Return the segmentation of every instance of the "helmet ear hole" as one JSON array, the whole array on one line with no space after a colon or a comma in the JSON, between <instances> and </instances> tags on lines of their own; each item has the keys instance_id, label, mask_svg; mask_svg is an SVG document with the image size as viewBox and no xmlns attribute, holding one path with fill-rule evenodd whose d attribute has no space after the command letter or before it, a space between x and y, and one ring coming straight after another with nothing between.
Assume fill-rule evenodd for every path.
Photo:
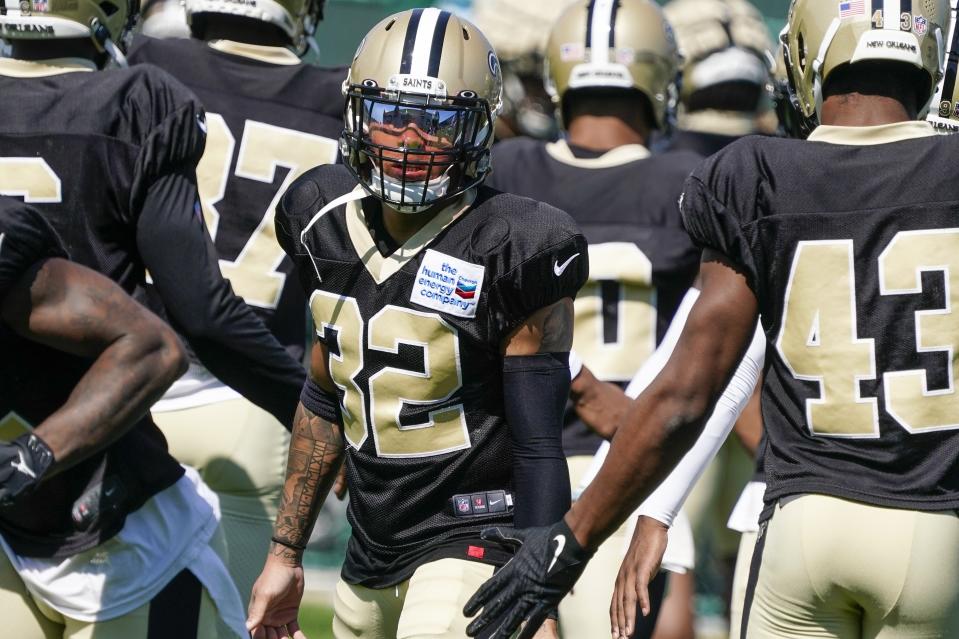
<instances>
[{"instance_id":1,"label":"helmet ear hole","mask_svg":"<svg viewBox=\"0 0 959 639\"><path fill-rule=\"evenodd\" d=\"M805 74L806 70L806 47L804 35L801 31L797 37L797 45L799 58L797 62L801 74Z\"/></svg>"},{"instance_id":2,"label":"helmet ear hole","mask_svg":"<svg viewBox=\"0 0 959 639\"><path fill-rule=\"evenodd\" d=\"M119 9L116 5L110 2L104 1L98 5L104 13L106 17L110 17L114 15Z\"/></svg>"}]
</instances>

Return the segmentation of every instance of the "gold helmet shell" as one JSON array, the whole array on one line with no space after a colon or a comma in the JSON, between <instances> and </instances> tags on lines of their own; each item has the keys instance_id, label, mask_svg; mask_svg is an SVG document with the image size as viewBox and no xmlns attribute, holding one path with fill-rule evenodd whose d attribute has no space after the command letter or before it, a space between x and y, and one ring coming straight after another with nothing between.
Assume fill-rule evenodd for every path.
<instances>
[{"instance_id":1,"label":"gold helmet shell","mask_svg":"<svg viewBox=\"0 0 959 639\"><path fill-rule=\"evenodd\" d=\"M374 26L359 45L343 86L346 99L345 128L341 141L343 160L366 190L398 211L413 212L451 199L480 184L489 172L495 118L502 106L502 75L497 55L485 35L471 23L447 11L427 7L396 13ZM372 139L390 127L399 132L391 144ZM421 137L409 143L404 135L413 130ZM389 178L387 169L401 167L400 173ZM429 147L433 142L444 145L441 152Z\"/></svg>"},{"instance_id":2,"label":"gold helmet shell","mask_svg":"<svg viewBox=\"0 0 959 639\"><path fill-rule=\"evenodd\" d=\"M769 80L769 73L773 65L769 33L761 13L748 0L673 0L664 6L664 13L674 29L678 45L684 61L681 99L684 103L692 93L712 85L730 81L744 81L764 86Z\"/></svg>"},{"instance_id":3,"label":"gold helmet shell","mask_svg":"<svg viewBox=\"0 0 959 639\"><path fill-rule=\"evenodd\" d=\"M659 7L649 0L577 0L565 10L553 25L547 42L545 78L548 91L557 105L561 107L568 92L583 89L616 88L638 90L649 100L657 127L663 128L675 103L676 83L680 60L672 30Z\"/></svg>"},{"instance_id":4,"label":"gold helmet shell","mask_svg":"<svg viewBox=\"0 0 959 639\"><path fill-rule=\"evenodd\" d=\"M787 24L781 37L785 46L785 62L789 76L792 95L798 111L806 118L816 122L822 105L822 88L834 70L843 65L867 61L884 61L904 63L923 70L929 79L929 99L942 76L944 28L949 24L949 0L870 0L794 0L790 8Z\"/></svg>"},{"instance_id":5,"label":"gold helmet shell","mask_svg":"<svg viewBox=\"0 0 959 639\"><path fill-rule=\"evenodd\" d=\"M139 11L139 0L104 0L98 3L91 0L20 0L16 7L12 8L13 0L7 0L7 8L0 13L0 37L7 40L22 39L55 39L92 38L99 47L108 49L123 42L133 25Z\"/></svg>"},{"instance_id":6,"label":"gold helmet shell","mask_svg":"<svg viewBox=\"0 0 959 639\"><path fill-rule=\"evenodd\" d=\"M325 0L185 0L185 9L188 22L193 23L207 14L223 14L239 16L261 21L276 26L288 36L294 48L301 53L306 51L308 37L312 36L319 22L322 18Z\"/></svg>"}]
</instances>

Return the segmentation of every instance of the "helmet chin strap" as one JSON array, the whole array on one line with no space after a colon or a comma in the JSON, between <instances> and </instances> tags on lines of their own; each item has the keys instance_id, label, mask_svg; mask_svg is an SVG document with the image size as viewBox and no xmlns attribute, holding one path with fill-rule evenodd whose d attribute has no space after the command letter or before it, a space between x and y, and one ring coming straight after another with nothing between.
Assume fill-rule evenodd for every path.
<instances>
[{"instance_id":1,"label":"helmet chin strap","mask_svg":"<svg viewBox=\"0 0 959 639\"><path fill-rule=\"evenodd\" d=\"M422 182L404 183L403 181L381 173L377 166L373 164L370 189L386 200L389 206L401 213L410 214L415 214L432 205L432 203L446 195L450 182L450 176L445 173L439 178L431 179L426 187L426 196L424 204L412 204L396 205L391 202L405 201L418 202L423 198L423 191L424 187Z\"/></svg>"}]
</instances>

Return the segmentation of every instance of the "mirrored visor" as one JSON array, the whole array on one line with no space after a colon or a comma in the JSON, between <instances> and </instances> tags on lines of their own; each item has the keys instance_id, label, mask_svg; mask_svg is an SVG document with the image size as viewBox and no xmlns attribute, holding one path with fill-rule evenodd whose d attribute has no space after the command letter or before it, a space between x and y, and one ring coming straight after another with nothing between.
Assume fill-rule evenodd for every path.
<instances>
[{"instance_id":1,"label":"mirrored visor","mask_svg":"<svg viewBox=\"0 0 959 639\"><path fill-rule=\"evenodd\" d=\"M423 144L434 149L446 149L465 141L469 144L479 132L479 112L463 109L451 109L384 102L365 98L363 102L365 131L370 137L378 133L392 136L407 135L407 131L422 139Z\"/></svg>"}]
</instances>

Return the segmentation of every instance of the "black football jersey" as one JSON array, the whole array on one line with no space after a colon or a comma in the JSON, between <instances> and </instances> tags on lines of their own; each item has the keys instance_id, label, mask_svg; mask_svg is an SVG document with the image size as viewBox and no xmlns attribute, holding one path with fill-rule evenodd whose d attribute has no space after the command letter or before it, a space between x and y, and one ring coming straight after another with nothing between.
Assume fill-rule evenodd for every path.
<instances>
[{"instance_id":1,"label":"black football jersey","mask_svg":"<svg viewBox=\"0 0 959 639\"><path fill-rule=\"evenodd\" d=\"M577 298L573 349L599 379L624 385L629 382L662 338L681 300L698 271L699 253L682 227L678 204L683 182L701 159L697 154L685 151L647 156L640 147L622 147L600 157L577 158L563 142L550 144L526 138L513 138L494 146L493 171L488 183L496 189L542 201L569 213L582 229L589 243L590 279ZM602 441L578 419L570 406L566 412L563 447L567 455L593 455Z\"/></svg>"},{"instance_id":2,"label":"black football jersey","mask_svg":"<svg viewBox=\"0 0 959 639\"><path fill-rule=\"evenodd\" d=\"M136 40L129 56L131 64L150 63L166 70L196 94L207 112L208 144L197 169L199 193L205 219L216 244L223 274L238 294L255 309L280 342L301 358L307 334L303 290L288 276L293 267L276 242L273 213L281 195L298 176L313 166L336 162L344 101L340 90L346 75L346 68L322 68L304 64L286 49L221 42L211 45L197 39L156 39L143 37Z\"/></svg>"},{"instance_id":3,"label":"black football jersey","mask_svg":"<svg viewBox=\"0 0 959 639\"><path fill-rule=\"evenodd\" d=\"M42 78L13 77L0 71L0 99L9 113L0 120L0 194L19 196L41 210L62 238L72 259L111 278L130 294L146 279L136 246L135 223L149 186L161 175L185 165L193 165L204 149L203 111L190 93L156 68L140 67L91 73L73 72ZM9 60L0 60L0 64L15 64Z\"/></svg>"},{"instance_id":4,"label":"black football jersey","mask_svg":"<svg viewBox=\"0 0 959 639\"><path fill-rule=\"evenodd\" d=\"M117 532L122 526L125 514L139 506L145 498L170 485L182 474L182 468L167 454L164 438L148 420L144 420L105 450L48 479L14 506L0 509L0 532L17 554L42 557L64 557L97 545ZM0 440L9 441L35 427L66 402L76 385L90 365L89 361L24 339L0 321L0 436ZM42 214L19 201L0 197L0 302L11 287L34 266L49 257L66 257L61 242ZM103 478L111 478L125 497L112 510L104 506L103 517L90 526L79 527L72 521L71 512L78 498Z\"/></svg>"},{"instance_id":5,"label":"black football jersey","mask_svg":"<svg viewBox=\"0 0 959 639\"><path fill-rule=\"evenodd\" d=\"M574 297L586 278L588 260L585 240L570 217L546 205L482 187L443 211L405 244L385 257L376 246L376 201L371 198L335 207L321 217L313 218L324 205L358 186L344 166L325 166L307 172L284 197L276 214L278 239L293 260L308 296L318 335L330 352L329 369L338 390L348 448L346 465L350 494L349 517L353 530L342 575L350 583L383 588L408 578L418 564L444 555L493 562L496 550L478 539L484 526L511 523L512 514L491 498L480 514L467 518L454 516L452 497L511 489L511 458L508 428L504 420L501 347L506 336L532 313L565 297Z\"/></svg>"},{"instance_id":6,"label":"black football jersey","mask_svg":"<svg viewBox=\"0 0 959 639\"><path fill-rule=\"evenodd\" d=\"M768 503L790 494L821 493L878 505L929 510L955 509L959 504L959 399L955 386L959 335L954 294L959 288L959 185L953 165L959 151L959 136L941 136L862 144L751 137L738 141L706 162L687 182L681 206L685 224L696 242L727 255L743 272L757 297L768 345L761 409L768 440L764 453ZM910 135L931 133L928 125L904 122L889 129ZM851 129L862 142L876 142L876 131Z\"/></svg>"}]
</instances>

